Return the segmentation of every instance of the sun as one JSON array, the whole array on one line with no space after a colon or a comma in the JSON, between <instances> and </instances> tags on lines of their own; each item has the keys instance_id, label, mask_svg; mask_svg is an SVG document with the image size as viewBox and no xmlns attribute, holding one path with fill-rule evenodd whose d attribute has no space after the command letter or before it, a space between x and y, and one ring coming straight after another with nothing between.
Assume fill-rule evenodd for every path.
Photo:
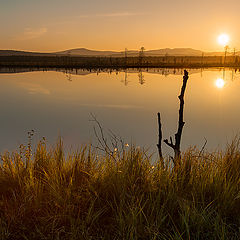
<instances>
[{"instance_id":1,"label":"sun","mask_svg":"<svg viewBox=\"0 0 240 240\"><path fill-rule=\"evenodd\" d=\"M225 83L225 82L222 78L218 78L215 82L216 87L220 89L224 87Z\"/></svg>"},{"instance_id":2,"label":"sun","mask_svg":"<svg viewBox=\"0 0 240 240\"><path fill-rule=\"evenodd\" d=\"M230 39L228 34L222 33L224 34L219 35L218 38L218 43L223 46L226 46L228 44L229 40Z\"/></svg>"}]
</instances>

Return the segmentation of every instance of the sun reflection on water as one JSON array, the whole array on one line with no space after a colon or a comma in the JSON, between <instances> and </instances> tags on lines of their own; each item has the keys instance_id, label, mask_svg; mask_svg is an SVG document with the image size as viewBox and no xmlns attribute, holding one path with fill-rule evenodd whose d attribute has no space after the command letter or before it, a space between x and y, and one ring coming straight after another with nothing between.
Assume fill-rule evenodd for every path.
<instances>
[{"instance_id":1,"label":"sun reflection on water","mask_svg":"<svg viewBox=\"0 0 240 240\"><path fill-rule=\"evenodd\" d=\"M218 78L215 82L215 86L220 89L221 89L225 86L225 82L222 78Z\"/></svg>"}]
</instances>

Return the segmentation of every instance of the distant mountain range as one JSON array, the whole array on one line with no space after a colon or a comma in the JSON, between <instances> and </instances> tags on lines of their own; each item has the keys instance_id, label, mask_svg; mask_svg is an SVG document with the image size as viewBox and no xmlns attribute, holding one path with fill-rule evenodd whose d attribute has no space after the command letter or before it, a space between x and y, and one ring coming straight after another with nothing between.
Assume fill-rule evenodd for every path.
<instances>
[{"instance_id":1,"label":"distant mountain range","mask_svg":"<svg viewBox=\"0 0 240 240\"><path fill-rule=\"evenodd\" d=\"M57 56L89 56L87 57L95 56L102 57L100 56L111 57L121 57L125 56L125 52L123 51L104 51L92 50L84 48L76 48L78 49L73 49L62 51L50 53L32 52L23 51L7 50L0 50L0 56ZM224 55L224 52L204 52L202 51L189 48L164 48L166 49L148 50L144 51L144 55L147 56L167 56L165 55L172 56L202 56L203 53L205 57L206 56L220 56ZM139 56L139 51L135 50L128 50L127 52L127 56ZM240 55L240 52L236 52L235 55Z\"/></svg>"}]
</instances>

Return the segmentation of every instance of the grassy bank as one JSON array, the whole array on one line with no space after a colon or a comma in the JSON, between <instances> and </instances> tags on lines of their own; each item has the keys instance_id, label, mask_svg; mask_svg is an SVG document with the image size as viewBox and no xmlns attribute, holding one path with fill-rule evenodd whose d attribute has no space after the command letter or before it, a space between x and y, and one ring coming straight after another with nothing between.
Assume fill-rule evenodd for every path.
<instances>
[{"instance_id":1,"label":"grassy bank","mask_svg":"<svg viewBox=\"0 0 240 240\"><path fill-rule=\"evenodd\" d=\"M193 148L184 153L180 165L173 170L169 167L162 169L157 161L153 164L150 157L141 149L125 146L121 152L115 151L112 154L108 151L100 155L89 147L85 147L75 152L64 155L61 141L54 148L48 149L44 141L40 142L38 146L32 151L31 146L21 146L17 152L6 153L1 156L0 175L0 239L124 239L240 239L240 149L239 140L235 140L233 144L229 145L224 153L203 153Z\"/></svg>"}]
</instances>

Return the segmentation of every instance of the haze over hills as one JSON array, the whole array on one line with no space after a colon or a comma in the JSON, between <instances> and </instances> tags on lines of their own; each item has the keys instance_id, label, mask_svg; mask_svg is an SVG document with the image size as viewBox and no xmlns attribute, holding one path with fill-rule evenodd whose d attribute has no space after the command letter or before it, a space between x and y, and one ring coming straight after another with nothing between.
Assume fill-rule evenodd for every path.
<instances>
[{"instance_id":1,"label":"haze over hills","mask_svg":"<svg viewBox=\"0 0 240 240\"><path fill-rule=\"evenodd\" d=\"M50 53L45 53L25 51L8 50L0 50L0 56L40 56L53 55Z\"/></svg>"},{"instance_id":2,"label":"haze over hills","mask_svg":"<svg viewBox=\"0 0 240 240\"><path fill-rule=\"evenodd\" d=\"M181 56L179 55L188 56L198 56L202 55L202 51L189 48L173 48L175 49L165 48L167 49L148 50L144 51L145 56L160 56L168 54L168 55ZM91 50L83 48L80 48L76 49L72 49L60 52L56 52L55 54L64 55L71 55L76 56L74 55L89 56L106 56L121 57L125 56L125 51L119 51L121 52L113 51L101 51ZM127 53L128 56L137 56L139 55L139 51L137 50L128 50Z\"/></svg>"},{"instance_id":3,"label":"haze over hills","mask_svg":"<svg viewBox=\"0 0 240 240\"><path fill-rule=\"evenodd\" d=\"M105 57L124 57L125 55L125 51L104 51L92 50L84 48L78 48L76 49L71 49L63 51L55 52L51 53L31 52L26 51L4 50L0 50L0 56L57 56L85 56L92 57L90 56ZM204 56L219 56L224 55L224 52L203 52L203 51L190 48L164 48L166 49L149 50L145 50L144 53L145 56L166 56L164 55L173 56L202 56L204 53ZM128 50L127 52L127 56L139 56L139 51L137 50ZM240 55L240 52L236 52L235 55ZM232 53L227 53L230 54Z\"/></svg>"}]
</instances>

